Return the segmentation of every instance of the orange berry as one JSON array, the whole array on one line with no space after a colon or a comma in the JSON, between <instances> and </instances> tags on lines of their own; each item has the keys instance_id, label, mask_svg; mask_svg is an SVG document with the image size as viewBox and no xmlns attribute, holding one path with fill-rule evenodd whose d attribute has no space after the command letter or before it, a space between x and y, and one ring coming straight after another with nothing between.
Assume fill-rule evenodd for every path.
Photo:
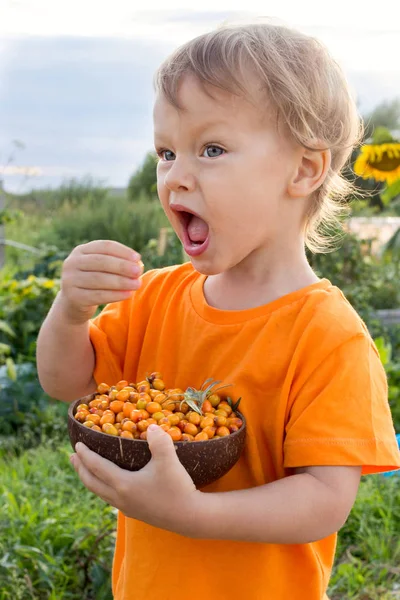
<instances>
[{"instance_id":1,"label":"orange berry","mask_svg":"<svg viewBox=\"0 0 400 600\"><path fill-rule=\"evenodd\" d=\"M115 389L110 391L108 396L109 400L110 401L111 401L115 400L118 393L118 390Z\"/></svg>"},{"instance_id":2,"label":"orange berry","mask_svg":"<svg viewBox=\"0 0 400 600\"><path fill-rule=\"evenodd\" d=\"M162 391L165 389L165 383L159 378L155 378L152 382L152 384L153 388L157 390Z\"/></svg>"},{"instance_id":3,"label":"orange berry","mask_svg":"<svg viewBox=\"0 0 400 600\"><path fill-rule=\"evenodd\" d=\"M209 427L214 425L214 421L212 417L202 417L200 422L200 426L203 430L205 427Z\"/></svg>"},{"instance_id":4,"label":"orange berry","mask_svg":"<svg viewBox=\"0 0 400 600\"><path fill-rule=\"evenodd\" d=\"M179 416L175 414L171 414L166 417L172 426L176 426L180 421L180 420Z\"/></svg>"},{"instance_id":5,"label":"orange berry","mask_svg":"<svg viewBox=\"0 0 400 600\"><path fill-rule=\"evenodd\" d=\"M91 414L87 411L80 411L75 414L75 419L82 423L85 421L87 416Z\"/></svg>"},{"instance_id":6,"label":"orange berry","mask_svg":"<svg viewBox=\"0 0 400 600\"><path fill-rule=\"evenodd\" d=\"M129 420L121 424L122 426L122 430L125 431L134 432L137 430L137 426L133 421L129 421Z\"/></svg>"},{"instance_id":7,"label":"orange berry","mask_svg":"<svg viewBox=\"0 0 400 600\"><path fill-rule=\"evenodd\" d=\"M166 431L167 433L170 428L170 424L168 423L163 423L158 425L165 431Z\"/></svg>"},{"instance_id":8,"label":"orange berry","mask_svg":"<svg viewBox=\"0 0 400 600\"><path fill-rule=\"evenodd\" d=\"M203 429L203 432L207 434L208 438L211 439L214 437L217 428L212 426L208 426Z\"/></svg>"},{"instance_id":9,"label":"orange berry","mask_svg":"<svg viewBox=\"0 0 400 600\"><path fill-rule=\"evenodd\" d=\"M165 418L165 416L163 412L159 411L160 412L153 413L152 417L157 421L159 422L161 419Z\"/></svg>"},{"instance_id":10,"label":"orange berry","mask_svg":"<svg viewBox=\"0 0 400 600\"><path fill-rule=\"evenodd\" d=\"M142 381L138 383L136 387L138 392L140 393L143 392L148 392L150 389L150 383L147 381Z\"/></svg>"},{"instance_id":11,"label":"orange berry","mask_svg":"<svg viewBox=\"0 0 400 600\"><path fill-rule=\"evenodd\" d=\"M199 433L194 437L194 441L206 441L209 439L208 434L203 431Z\"/></svg>"},{"instance_id":12,"label":"orange berry","mask_svg":"<svg viewBox=\"0 0 400 600\"><path fill-rule=\"evenodd\" d=\"M219 416L215 416L214 422L217 427L224 426L226 426L227 422L227 418L226 416L218 415Z\"/></svg>"},{"instance_id":13,"label":"orange berry","mask_svg":"<svg viewBox=\"0 0 400 600\"><path fill-rule=\"evenodd\" d=\"M189 412L189 406L186 402L182 402L179 407L181 412L185 414Z\"/></svg>"},{"instance_id":14,"label":"orange berry","mask_svg":"<svg viewBox=\"0 0 400 600\"><path fill-rule=\"evenodd\" d=\"M109 385L105 383L102 383L98 385L97 390L100 394L104 394L105 392L109 391L110 387Z\"/></svg>"},{"instance_id":15,"label":"orange berry","mask_svg":"<svg viewBox=\"0 0 400 600\"><path fill-rule=\"evenodd\" d=\"M186 424L184 428L184 433L193 436L193 437L199 433L198 429L196 425L190 422Z\"/></svg>"},{"instance_id":16,"label":"orange berry","mask_svg":"<svg viewBox=\"0 0 400 600\"><path fill-rule=\"evenodd\" d=\"M116 385L115 387L118 392L122 390L125 387L129 385L129 382L126 380L120 380Z\"/></svg>"},{"instance_id":17,"label":"orange berry","mask_svg":"<svg viewBox=\"0 0 400 600\"><path fill-rule=\"evenodd\" d=\"M125 402L130 398L130 391L126 389L122 389L122 390L118 392L116 396L116 400L120 401Z\"/></svg>"},{"instance_id":18,"label":"orange berry","mask_svg":"<svg viewBox=\"0 0 400 600\"><path fill-rule=\"evenodd\" d=\"M162 379L162 376L160 372L152 372L149 378L152 381L154 381L154 379Z\"/></svg>"},{"instance_id":19,"label":"orange berry","mask_svg":"<svg viewBox=\"0 0 400 600\"><path fill-rule=\"evenodd\" d=\"M89 408L96 408L100 407L102 401L100 399L96 398L89 402Z\"/></svg>"},{"instance_id":20,"label":"orange berry","mask_svg":"<svg viewBox=\"0 0 400 600\"><path fill-rule=\"evenodd\" d=\"M153 414L161 411L162 409L162 405L157 402L153 401L155 402L149 402L145 408L150 414Z\"/></svg>"},{"instance_id":21,"label":"orange berry","mask_svg":"<svg viewBox=\"0 0 400 600\"><path fill-rule=\"evenodd\" d=\"M137 430L141 432L146 431L149 426L149 423L146 421L148 420L142 419L144 420L140 420L137 424Z\"/></svg>"},{"instance_id":22,"label":"orange berry","mask_svg":"<svg viewBox=\"0 0 400 600\"><path fill-rule=\"evenodd\" d=\"M157 393L153 396L154 401L155 401L161 404L165 402L167 400L167 396L163 393L161 393L157 390L151 390Z\"/></svg>"},{"instance_id":23,"label":"orange berry","mask_svg":"<svg viewBox=\"0 0 400 600\"><path fill-rule=\"evenodd\" d=\"M121 423L125 417L123 412L122 411L120 412L116 415L116 423Z\"/></svg>"},{"instance_id":24,"label":"orange berry","mask_svg":"<svg viewBox=\"0 0 400 600\"><path fill-rule=\"evenodd\" d=\"M102 427L105 424L114 424L115 422L115 414L103 414L103 415L100 419L99 423Z\"/></svg>"},{"instance_id":25,"label":"orange berry","mask_svg":"<svg viewBox=\"0 0 400 600\"><path fill-rule=\"evenodd\" d=\"M116 414L122 411L124 406L124 402L119 400L115 400L110 403L110 410Z\"/></svg>"},{"instance_id":26,"label":"orange berry","mask_svg":"<svg viewBox=\"0 0 400 600\"><path fill-rule=\"evenodd\" d=\"M128 439L134 439L134 437L133 435L130 431L126 430L122 430L120 436L121 438Z\"/></svg>"},{"instance_id":27,"label":"orange berry","mask_svg":"<svg viewBox=\"0 0 400 600\"><path fill-rule=\"evenodd\" d=\"M147 430L142 432L139 435L139 439L146 440L147 440Z\"/></svg>"},{"instance_id":28,"label":"orange berry","mask_svg":"<svg viewBox=\"0 0 400 600\"><path fill-rule=\"evenodd\" d=\"M213 413L214 411L213 407L209 400L205 400L202 405L202 409L203 413Z\"/></svg>"},{"instance_id":29,"label":"orange berry","mask_svg":"<svg viewBox=\"0 0 400 600\"><path fill-rule=\"evenodd\" d=\"M83 424L85 427L92 428L94 425L93 421L89 420L90 421L85 421Z\"/></svg>"},{"instance_id":30,"label":"orange berry","mask_svg":"<svg viewBox=\"0 0 400 600\"><path fill-rule=\"evenodd\" d=\"M167 432L172 438L175 441L180 441L182 437L182 433L180 429L177 427L171 427Z\"/></svg>"},{"instance_id":31,"label":"orange berry","mask_svg":"<svg viewBox=\"0 0 400 600\"><path fill-rule=\"evenodd\" d=\"M230 415L232 411L232 409L228 402L224 401L221 401L219 405L219 409L223 409L224 410Z\"/></svg>"},{"instance_id":32,"label":"orange berry","mask_svg":"<svg viewBox=\"0 0 400 600\"><path fill-rule=\"evenodd\" d=\"M91 431L93 431L102 432L101 428L97 425L93 425L93 428L92 426Z\"/></svg>"},{"instance_id":33,"label":"orange berry","mask_svg":"<svg viewBox=\"0 0 400 600\"><path fill-rule=\"evenodd\" d=\"M99 425L101 420L103 417L98 416L100 415L92 414L88 414L85 420L88 421L92 421L95 425Z\"/></svg>"},{"instance_id":34,"label":"orange berry","mask_svg":"<svg viewBox=\"0 0 400 600\"><path fill-rule=\"evenodd\" d=\"M208 399L209 401L214 408L218 406L220 402L220 396L219 398L218 394L213 394L208 397Z\"/></svg>"},{"instance_id":35,"label":"orange berry","mask_svg":"<svg viewBox=\"0 0 400 600\"><path fill-rule=\"evenodd\" d=\"M185 430L185 426L189 423L186 419L181 419L177 425L182 432Z\"/></svg>"},{"instance_id":36,"label":"orange berry","mask_svg":"<svg viewBox=\"0 0 400 600\"><path fill-rule=\"evenodd\" d=\"M135 392L131 392L130 395L130 401L136 403L139 398L140 398L139 393Z\"/></svg>"},{"instance_id":37,"label":"orange berry","mask_svg":"<svg viewBox=\"0 0 400 600\"><path fill-rule=\"evenodd\" d=\"M233 433L237 431L239 431L239 427L237 425L233 424L231 425L230 425L229 429L231 433Z\"/></svg>"},{"instance_id":38,"label":"orange berry","mask_svg":"<svg viewBox=\"0 0 400 600\"><path fill-rule=\"evenodd\" d=\"M193 411L193 412L188 413L186 417L189 422L195 425L199 425L201 420L201 416L197 413Z\"/></svg>"},{"instance_id":39,"label":"orange berry","mask_svg":"<svg viewBox=\"0 0 400 600\"><path fill-rule=\"evenodd\" d=\"M118 436L118 431L113 424L107 422L102 425L102 431L105 433L110 434L108 435Z\"/></svg>"},{"instance_id":40,"label":"orange berry","mask_svg":"<svg viewBox=\"0 0 400 600\"><path fill-rule=\"evenodd\" d=\"M129 417L132 411L133 409L134 411L134 404L129 401L128 401L124 403L123 410L124 417Z\"/></svg>"},{"instance_id":41,"label":"orange berry","mask_svg":"<svg viewBox=\"0 0 400 600\"><path fill-rule=\"evenodd\" d=\"M77 413L81 411L85 411L89 412L89 406L86 404L79 404L76 410Z\"/></svg>"},{"instance_id":42,"label":"orange berry","mask_svg":"<svg viewBox=\"0 0 400 600\"><path fill-rule=\"evenodd\" d=\"M216 431L216 435L219 437L224 437L230 435L230 432L228 428L224 426L220 426L222 427L218 427Z\"/></svg>"},{"instance_id":43,"label":"orange berry","mask_svg":"<svg viewBox=\"0 0 400 600\"><path fill-rule=\"evenodd\" d=\"M182 441L194 441L194 437L192 435L184 433L182 436L181 442Z\"/></svg>"}]
</instances>

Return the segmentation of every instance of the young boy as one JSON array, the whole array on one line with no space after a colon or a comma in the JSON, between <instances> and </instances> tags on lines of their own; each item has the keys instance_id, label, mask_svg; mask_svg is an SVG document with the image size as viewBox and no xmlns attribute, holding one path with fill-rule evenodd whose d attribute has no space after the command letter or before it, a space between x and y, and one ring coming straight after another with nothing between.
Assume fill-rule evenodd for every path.
<instances>
[{"instance_id":1,"label":"young boy","mask_svg":"<svg viewBox=\"0 0 400 600\"><path fill-rule=\"evenodd\" d=\"M321 600L325 598L338 534L354 503L361 475L399 468L400 462L387 397L387 379L367 328L337 288L314 274L306 259L305 245L317 251L325 244L319 226L331 223L347 187L339 173L359 139L360 122L341 71L318 41L286 28L262 24L223 28L190 41L168 58L158 71L154 115L155 145L158 156L158 194L163 207L191 262L144 273L139 254L114 241L95 241L76 247L64 263L60 291L39 333L37 358L41 385L51 395L67 402L93 392L101 382L138 381L154 370L160 371L168 387L199 387L209 377L233 384L233 400L242 397L241 408L248 422L246 449L236 466L217 482L198 491L177 458L171 437L155 425L147 431L153 459L137 473L126 472L79 444L71 460L85 486L119 510L112 583L115 600L211 599L216 600ZM92 320L99 304L108 305Z\"/></svg>"}]
</instances>

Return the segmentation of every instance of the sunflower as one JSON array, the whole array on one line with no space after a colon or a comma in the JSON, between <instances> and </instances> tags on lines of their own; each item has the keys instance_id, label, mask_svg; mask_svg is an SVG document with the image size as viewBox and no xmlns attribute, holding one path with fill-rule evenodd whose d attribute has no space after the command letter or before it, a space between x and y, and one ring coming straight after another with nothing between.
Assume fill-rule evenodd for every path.
<instances>
[{"instance_id":1,"label":"sunflower","mask_svg":"<svg viewBox=\"0 0 400 600\"><path fill-rule=\"evenodd\" d=\"M361 152L355 162L353 167L355 174L360 176L364 179L373 178L378 181L386 181L388 185L400 178L400 143L395 142L390 143L374 144L366 144L361 147Z\"/></svg>"}]
</instances>

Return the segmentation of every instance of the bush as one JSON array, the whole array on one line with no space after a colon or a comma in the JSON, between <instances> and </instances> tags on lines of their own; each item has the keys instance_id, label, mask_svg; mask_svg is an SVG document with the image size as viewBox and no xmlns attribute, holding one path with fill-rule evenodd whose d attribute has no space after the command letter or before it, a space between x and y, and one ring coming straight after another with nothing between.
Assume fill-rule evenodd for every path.
<instances>
[{"instance_id":1,"label":"bush","mask_svg":"<svg viewBox=\"0 0 400 600\"><path fill-rule=\"evenodd\" d=\"M80 482L69 461L72 450L67 444L51 447L45 445L26 452L22 456L0 460L0 526L2 534L0 538L0 600L111 600L110 577L116 525L115 510L88 491Z\"/></svg>"},{"instance_id":2,"label":"bush","mask_svg":"<svg viewBox=\"0 0 400 600\"><path fill-rule=\"evenodd\" d=\"M47 232L45 237L42 241L69 253L77 245L98 239L108 239L118 241L140 252L146 245L151 238L157 238L161 227L167 226L168 222L164 212L158 201L140 201L133 203L126 198L117 198L107 197L99 201L95 209L84 203L77 207L63 209L53 221L52 230Z\"/></svg>"},{"instance_id":3,"label":"bush","mask_svg":"<svg viewBox=\"0 0 400 600\"><path fill-rule=\"evenodd\" d=\"M8 354L15 362L35 361L36 342L40 327L59 289L59 280L29 275L27 279L20 280L12 279L6 279L0 282L0 365L4 363Z\"/></svg>"}]
</instances>

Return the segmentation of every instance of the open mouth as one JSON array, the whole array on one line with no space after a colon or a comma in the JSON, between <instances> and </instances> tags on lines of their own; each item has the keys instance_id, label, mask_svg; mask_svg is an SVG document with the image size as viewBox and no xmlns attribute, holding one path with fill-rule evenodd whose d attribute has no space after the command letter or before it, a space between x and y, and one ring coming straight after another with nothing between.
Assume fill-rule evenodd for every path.
<instances>
[{"instance_id":1,"label":"open mouth","mask_svg":"<svg viewBox=\"0 0 400 600\"><path fill-rule=\"evenodd\" d=\"M170 206L175 211L181 223L181 239L186 253L191 256L197 256L207 249L209 241L209 226L200 216L178 205Z\"/></svg>"}]
</instances>

